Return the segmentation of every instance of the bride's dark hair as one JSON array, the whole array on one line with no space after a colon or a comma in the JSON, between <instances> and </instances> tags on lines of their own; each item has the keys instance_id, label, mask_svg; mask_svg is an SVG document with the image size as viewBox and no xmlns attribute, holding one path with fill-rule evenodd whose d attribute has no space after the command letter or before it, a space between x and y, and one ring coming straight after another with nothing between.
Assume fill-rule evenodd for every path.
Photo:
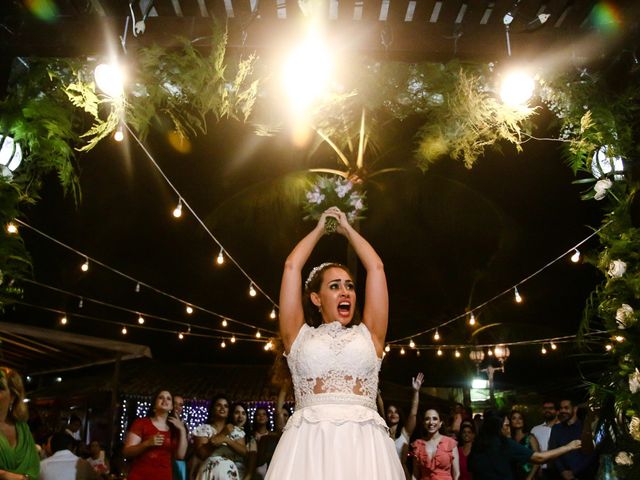
<instances>
[{"instance_id":1,"label":"bride's dark hair","mask_svg":"<svg viewBox=\"0 0 640 480\"><path fill-rule=\"evenodd\" d=\"M303 305L305 321L309 326L316 327L320 326L323 322L322 315L317 306L312 303L310 296L312 292L319 292L322 284L325 271L330 268L338 268L344 270L352 279L353 276L350 270L345 265L338 263L324 263L312 269L306 281L303 294ZM350 327L361 323L361 317L356 305L352 321L346 326Z\"/></svg>"}]
</instances>

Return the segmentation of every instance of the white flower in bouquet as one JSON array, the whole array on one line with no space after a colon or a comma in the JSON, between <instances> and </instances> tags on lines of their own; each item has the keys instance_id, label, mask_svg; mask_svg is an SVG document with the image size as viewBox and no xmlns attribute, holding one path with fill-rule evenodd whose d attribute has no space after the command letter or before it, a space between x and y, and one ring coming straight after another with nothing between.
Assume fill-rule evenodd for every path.
<instances>
[{"instance_id":1,"label":"white flower in bouquet","mask_svg":"<svg viewBox=\"0 0 640 480\"><path fill-rule=\"evenodd\" d=\"M327 209L331 207L337 207L347 216L347 220L352 223L358 219L363 218L362 213L366 210L365 199L365 194L360 188L360 184L336 175L337 176L318 176L315 184L306 194L306 203L303 207L306 213L305 219L318 220ZM325 224L326 233L333 233L337 227L337 221L332 217L327 217Z\"/></svg>"},{"instance_id":2,"label":"white flower in bouquet","mask_svg":"<svg viewBox=\"0 0 640 480\"><path fill-rule=\"evenodd\" d=\"M622 276L626 271L627 266L625 262L621 260L614 260L610 262L608 270L608 275L613 278L618 278Z\"/></svg>"},{"instance_id":3,"label":"white flower in bouquet","mask_svg":"<svg viewBox=\"0 0 640 480\"><path fill-rule=\"evenodd\" d=\"M341 184L336 185L335 189L337 194L339 198L344 198L347 193L352 189L353 185L349 180L347 183Z\"/></svg>"},{"instance_id":4,"label":"white flower in bouquet","mask_svg":"<svg viewBox=\"0 0 640 480\"><path fill-rule=\"evenodd\" d=\"M617 325L619 329L625 329L635 323L634 310L630 305L626 304L622 304L620 308L617 309L615 317Z\"/></svg>"},{"instance_id":5,"label":"white flower in bouquet","mask_svg":"<svg viewBox=\"0 0 640 480\"><path fill-rule=\"evenodd\" d=\"M629 379L628 377L630 393L631 392L633 394L637 393L640 389L640 371L636 368L634 373L629 374Z\"/></svg>"},{"instance_id":6,"label":"white flower in bouquet","mask_svg":"<svg viewBox=\"0 0 640 480\"><path fill-rule=\"evenodd\" d=\"M633 416L631 420L629 427L629 432L633 439L637 441L640 441L640 418Z\"/></svg>"},{"instance_id":7,"label":"white flower in bouquet","mask_svg":"<svg viewBox=\"0 0 640 480\"><path fill-rule=\"evenodd\" d=\"M594 195L595 200L602 200L606 196L607 190L611 188L613 184L610 179L602 179L597 181L594 187L595 194Z\"/></svg>"},{"instance_id":8,"label":"white flower in bouquet","mask_svg":"<svg viewBox=\"0 0 640 480\"><path fill-rule=\"evenodd\" d=\"M615 458L615 462L617 465L626 466L632 466L633 464L633 455L634 454L622 451L617 454Z\"/></svg>"}]
</instances>

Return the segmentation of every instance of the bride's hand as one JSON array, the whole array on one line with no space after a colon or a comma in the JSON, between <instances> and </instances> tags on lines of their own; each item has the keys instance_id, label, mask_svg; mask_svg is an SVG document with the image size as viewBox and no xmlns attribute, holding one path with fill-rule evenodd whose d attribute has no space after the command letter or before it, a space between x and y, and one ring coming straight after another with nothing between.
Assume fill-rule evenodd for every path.
<instances>
[{"instance_id":1,"label":"bride's hand","mask_svg":"<svg viewBox=\"0 0 640 480\"><path fill-rule=\"evenodd\" d=\"M347 229L352 227L351 226L348 221L346 214L336 207L331 207L330 209L332 216L338 220L338 225L336 229L336 232L342 235L346 235Z\"/></svg>"},{"instance_id":2,"label":"bride's hand","mask_svg":"<svg viewBox=\"0 0 640 480\"><path fill-rule=\"evenodd\" d=\"M325 222L328 217L332 217L340 223L339 213L341 213L337 207L330 207L322 213L317 225L316 228L319 228L325 231Z\"/></svg>"}]
</instances>

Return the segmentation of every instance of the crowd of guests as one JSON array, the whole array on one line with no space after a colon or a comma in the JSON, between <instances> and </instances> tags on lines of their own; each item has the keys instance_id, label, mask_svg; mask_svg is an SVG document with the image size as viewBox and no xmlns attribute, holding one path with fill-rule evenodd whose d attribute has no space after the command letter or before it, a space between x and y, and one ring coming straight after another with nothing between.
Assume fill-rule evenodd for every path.
<instances>
[{"instance_id":1,"label":"crowd of guests","mask_svg":"<svg viewBox=\"0 0 640 480\"><path fill-rule=\"evenodd\" d=\"M591 418L580 418L578 406L570 399L543 402L541 411L544 422L529 429L523 411L513 410L508 413L487 411L470 419L462 405L456 404L446 415L431 406L419 414L419 394L424 375L418 374L412 381L411 407L406 417L398 404L385 405L380 397L378 403L408 480L548 480L595 479L597 465L591 434ZM285 387L277 401L275 431L269 430L269 414L265 408L258 408L249 423L247 408L241 403L232 403L222 394L213 398L208 421L189 432L181 419L185 399L164 389L156 391L147 416L134 421L128 431L121 454L128 460L118 473L132 480L261 480L265 474L281 433L291 412L284 408ZM79 442L81 421L72 415L66 428L51 435L40 448L34 441L27 423L28 413L21 376L11 368L0 367L0 480L105 480L115 478L99 442L92 442L87 446Z\"/></svg>"},{"instance_id":2,"label":"crowd of guests","mask_svg":"<svg viewBox=\"0 0 640 480\"><path fill-rule=\"evenodd\" d=\"M592 480L596 478L597 463L592 436L592 418L579 418L577 405L570 399L562 399L559 403L549 400L542 403L543 422L530 430L526 422L524 412L515 409L507 413L491 409L470 419L461 403L456 405L447 415L447 422L438 409L428 408L418 416L418 391L423 380L420 373L412 382L413 392L410 414L405 418L398 406L389 404L385 409L379 398L379 405L389 428L389 434L395 443L407 480L573 480Z\"/></svg>"}]
</instances>

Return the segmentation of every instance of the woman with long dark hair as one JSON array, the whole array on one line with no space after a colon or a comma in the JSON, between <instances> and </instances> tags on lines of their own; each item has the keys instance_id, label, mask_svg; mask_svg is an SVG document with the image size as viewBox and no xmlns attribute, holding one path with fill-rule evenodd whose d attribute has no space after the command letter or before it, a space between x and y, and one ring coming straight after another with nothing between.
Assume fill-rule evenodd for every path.
<instances>
[{"instance_id":1,"label":"woman with long dark hair","mask_svg":"<svg viewBox=\"0 0 640 480\"><path fill-rule=\"evenodd\" d=\"M412 454L414 458L413 467L413 476L419 480L458 480L460 473L457 442L452 438L442 434L443 422L438 411L434 409L427 409L424 415L420 438L412 443Z\"/></svg>"},{"instance_id":2,"label":"woman with long dark hair","mask_svg":"<svg viewBox=\"0 0 640 480\"><path fill-rule=\"evenodd\" d=\"M519 410L513 410L510 414L511 438L520 444L536 452L540 451L539 444L535 436L531 434L526 424L524 416ZM518 463L515 468L515 475L517 480L533 480L536 476L539 466L528 461L527 463Z\"/></svg>"},{"instance_id":3,"label":"woman with long dark hair","mask_svg":"<svg viewBox=\"0 0 640 480\"><path fill-rule=\"evenodd\" d=\"M170 415L173 409L173 399L171 393L165 389L157 391L152 398L152 402L148 416L134 421L127 435L123 449L123 456L132 459L131 469L128 476L129 480L146 480L152 478L156 480L172 480L173 473L172 458L184 459L187 447L186 428L180 419Z\"/></svg>"},{"instance_id":4,"label":"woman with long dark hair","mask_svg":"<svg viewBox=\"0 0 640 480\"><path fill-rule=\"evenodd\" d=\"M345 480L350 479L385 480L404 480L404 474L392 439L388 436L386 424L376 410L376 398L378 378L388 321L388 295L383 263L373 248L349 223L345 214L334 206L325 211L314 229L295 246L285 262L280 293L280 331L292 376L297 409L287 423L268 470L266 480ZM312 269L303 287L302 270L315 246L325 234L326 217L334 217L338 224L336 232L346 238L366 270L364 310L361 317L357 314L355 285L352 275L345 266L334 263L324 263Z\"/></svg>"},{"instance_id":5,"label":"woman with long dark hair","mask_svg":"<svg viewBox=\"0 0 640 480\"><path fill-rule=\"evenodd\" d=\"M536 452L519 444L504 433L509 425L509 416L493 411L485 412L482 426L474 442L469 459L469 469L473 476L473 480L514 480L512 465L518 463L533 463L538 464L545 463L571 451L581 449L581 440L572 441L565 445L545 452Z\"/></svg>"}]
</instances>

